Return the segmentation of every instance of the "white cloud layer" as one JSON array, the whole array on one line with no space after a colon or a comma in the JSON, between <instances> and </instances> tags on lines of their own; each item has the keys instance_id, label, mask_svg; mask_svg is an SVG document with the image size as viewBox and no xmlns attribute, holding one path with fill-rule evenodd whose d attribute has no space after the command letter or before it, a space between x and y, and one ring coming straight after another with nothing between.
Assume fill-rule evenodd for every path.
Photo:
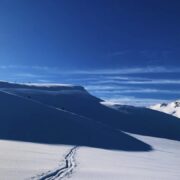
<instances>
[{"instance_id":1,"label":"white cloud layer","mask_svg":"<svg viewBox=\"0 0 180 180\"><path fill-rule=\"evenodd\" d=\"M93 94L97 95L112 102L118 102L126 104L132 104L140 106L143 105L150 105L154 104L158 102L163 102L164 100L162 97L166 94L170 96L175 97L173 95L179 96L180 90L177 88L173 89L168 87L179 86L180 84L180 68L176 67L165 67L161 66L151 67L139 67L129 68L107 69L76 70L63 70L57 67L37 66L28 66L10 65L6 66L1 64L0 69L0 74L1 78L6 77L6 74L10 75L8 80L22 82L51 82L83 85ZM148 99L150 98L143 99L134 97L137 95L139 97L142 93L143 97L151 97L147 95L151 95L153 97L157 97L157 93L162 95L158 98L162 98L160 101L155 98ZM179 74L175 79L168 75L173 73ZM162 86L158 87L159 85L163 85L163 89ZM162 75L157 76L158 73ZM166 78L169 76L172 78Z\"/></svg>"},{"instance_id":2,"label":"white cloud layer","mask_svg":"<svg viewBox=\"0 0 180 180\"><path fill-rule=\"evenodd\" d=\"M114 104L128 105L132 105L142 107L148 107L152 105L164 102L170 102L167 100L163 99L159 99L143 98L138 98L131 96L124 96L126 97L112 98L108 98L104 97L103 99L107 102L105 103Z\"/></svg>"}]
</instances>

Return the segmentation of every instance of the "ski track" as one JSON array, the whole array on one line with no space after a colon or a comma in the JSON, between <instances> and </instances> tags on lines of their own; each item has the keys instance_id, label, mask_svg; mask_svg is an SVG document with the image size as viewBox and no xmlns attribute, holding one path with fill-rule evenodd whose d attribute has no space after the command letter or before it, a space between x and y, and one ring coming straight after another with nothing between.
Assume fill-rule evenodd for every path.
<instances>
[{"instance_id":1,"label":"ski track","mask_svg":"<svg viewBox=\"0 0 180 180\"><path fill-rule=\"evenodd\" d=\"M29 178L32 180L60 180L70 175L73 171L76 166L75 157L76 152L78 147L77 146L73 146L75 147L71 148L64 158L63 164L62 164L57 168L53 170L49 171L45 173L42 173L41 175L37 175L36 177Z\"/></svg>"}]
</instances>

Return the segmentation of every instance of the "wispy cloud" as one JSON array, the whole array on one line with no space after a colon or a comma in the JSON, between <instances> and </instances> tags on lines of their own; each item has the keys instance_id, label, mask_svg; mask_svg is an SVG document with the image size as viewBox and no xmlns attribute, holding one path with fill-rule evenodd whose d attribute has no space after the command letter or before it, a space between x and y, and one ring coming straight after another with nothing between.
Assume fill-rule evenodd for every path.
<instances>
[{"instance_id":1,"label":"wispy cloud","mask_svg":"<svg viewBox=\"0 0 180 180\"><path fill-rule=\"evenodd\" d=\"M156 79L150 79L152 80L144 81L127 81L122 83L133 84L180 84L180 80L165 79L158 79L160 80Z\"/></svg>"},{"instance_id":2,"label":"wispy cloud","mask_svg":"<svg viewBox=\"0 0 180 180\"><path fill-rule=\"evenodd\" d=\"M113 84L117 85L128 84L140 85L155 84L180 84L180 79L172 80L174 79L157 79L141 80L129 80L123 81L115 79L113 79L113 76L111 79L107 79L97 80L95 83L103 85L101 84L109 84L113 85Z\"/></svg>"},{"instance_id":3,"label":"wispy cloud","mask_svg":"<svg viewBox=\"0 0 180 180\"><path fill-rule=\"evenodd\" d=\"M180 67L165 67L161 66L151 67L138 67L128 68L106 69L100 69L78 70L64 70L60 68L56 67L38 66L30 66L32 67L17 65L0 65L0 73L1 77L7 77L2 73L10 75L7 79L12 81L25 82L35 82L46 83L50 82L59 83L76 84L85 86L92 94L97 95L101 98L117 102L134 105L150 104L154 104L157 102L163 101L163 97L167 94L168 98L171 97L179 97L180 92L177 88L173 89L171 87L179 87L180 83ZM135 98L138 97L157 97L157 95L162 98L161 100L153 99L147 99ZM171 77L177 77L175 79Z\"/></svg>"},{"instance_id":4,"label":"wispy cloud","mask_svg":"<svg viewBox=\"0 0 180 180\"><path fill-rule=\"evenodd\" d=\"M99 86L101 87L97 86L92 87L90 86L85 86L87 90L92 91L95 93L102 94L111 95L112 93L117 95L122 94L127 94L131 93L129 94L135 93L133 94L141 93L145 94L145 93L149 94L147 93L165 94L180 94L180 91L178 90L169 90L159 89L143 88L137 88L121 87L105 86Z\"/></svg>"},{"instance_id":5,"label":"wispy cloud","mask_svg":"<svg viewBox=\"0 0 180 180\"><path fill-rule=\"evenodd\" d=\"M122 96L118 98L111 98L103 97L103 98L107 103L112 104L116 104L129 105L133 105L143 107L145 106L148 107L152 105L164 102L169 102L169 100L165 99L155 99L151 98L153 99L149 98L137 98L133 96Z\"/></svg>"},{"instance_id":6,"label":"wispy cloud","mask_svg":"<svg viewBox=\"0 0 180 180\"><path fill-rule=\"evenodd\" d=\"M102 69L93 70L71 71L71 73L82 74L98 74L96 75L100 74L105 75L122 74L139 74L156 73L180 73L180 68L177 68L173 67L169 68L158 66L156 67L143 67L127 68L111 69L104 69L100 70Z\"/></svg>"},{"instance_id":7,"label":"wispy cloud","mask_svg":"<svg viewBox=\"0 0 180 180\"><path fill-rule=\"evenodd\" d=\"M36 78L45 77L42 75L40 75L28 73L19 73L14 75L17 77L21 77L30 78Z\"/></svg>"},{"instance_id":8,"label":"wispy cloud","mask_svg":"<svg viewBox=\"0 0 180 180\"><path fill-rule=\"evenodd\" d=\"M147 67L149 66L143 67L139 67L125 68L127 67L108 69L97 69L79 70L64 70L60 68L56 67L40 66L30 66L14 65L10 65L6 66L1 64L0 69L30 69L43 71L55 74L81 74L100 75L104 75L129 74L139 74L144 73L142 74L151 73L180 73L180 68L174 67L153 66Z\"/></svg>"}]
</instances>

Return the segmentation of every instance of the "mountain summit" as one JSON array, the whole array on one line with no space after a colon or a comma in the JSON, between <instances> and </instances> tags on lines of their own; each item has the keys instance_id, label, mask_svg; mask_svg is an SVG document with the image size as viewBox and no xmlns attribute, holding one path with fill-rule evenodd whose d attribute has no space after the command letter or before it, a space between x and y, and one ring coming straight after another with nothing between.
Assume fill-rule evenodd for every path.
<instances>
[{"instance_id":1,"label":"mountain summit","mask_svg":"<svg viewBox=\"0 0 180 180\"><path fill-rule=\"evenodd\" d=\"M158 104L151 106L150 105L150 109L156 110L162 112L175 116L179 118L180 118L180 100L176 100L176 101L168 103L164 103Z\"/></svg>"}]
</instances>

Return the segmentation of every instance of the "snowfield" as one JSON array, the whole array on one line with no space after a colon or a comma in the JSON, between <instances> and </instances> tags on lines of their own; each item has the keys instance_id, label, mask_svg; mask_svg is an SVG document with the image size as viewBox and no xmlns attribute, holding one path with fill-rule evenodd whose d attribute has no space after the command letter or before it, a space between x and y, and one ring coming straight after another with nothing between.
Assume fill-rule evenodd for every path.
<instances>
[{"instance_id":1,"label":"snowfield","mask_svg":"<svg viewBox=\"0 0 180 180\"><path fill-rule=\"evenodd\" d=\"M91 95L82 86L64 85L55 85L17 84L0 82L0 120L1 124L0 129L0 179L5 180L19 180L23 179L40 180L56 180L69 178L77 180L81 179L84 180L88 179L95 180L104 179L111 180L115 179L140 180L152 179L163 180L180 180L180 123L179 119L170 115L146 108L138 108L131 106L110 106L104 105L102 100Z\"/></svg>"},{"instance_id":2,"label":"snowfield","mask_svg":"<svg viewBox=\"0 0 180 180\"><path fill-rule=\"evenodd\" d=\"M78 165L76 170L72 178L74 180L101 180L99 179L108 180L147 180L179 180L180 176L180 143L176 141L168 140L164 139L133 135L136 137L151 145L154 150L150 152L138 152L116 151L106 150L90 148L84 147L79 149L77 156Z\"/></svg>"},{"instance_id":3,"label":"snowfield","mask_svg":"<svg viewBox=\"0 0 180 180\"><path fill-rule=\"evenodd\" d=\"M128 180L144 180L148 179L153 180L179 180L180 176L180 142L171 140L144 136L134 135L133 136L151 145L154 150L149 152L137 152L117 151L86 147L78 147L75 156L75 166L71 169L72 173L68 171L67 177L73 180L97 180L101 179L106 180L117 180L121 179ZM47 176L48 173L53 175L48 177L53 179L54 175L52 172L55 172L63 167L64 163L64 158L68 153L72 146L56 145L48 145L31 143L8 141L0 141L0 177L4 180L17 180L32 179L37 180ZM58 180L58 177L54 178Z\"/></svg>"},{"instance_id":4,"label":"snowfield","mask_svg":"<svg viewBox=\"0 0 180 180\"><path fill-rule=\"evenodd\" d=\"M71 147L58 145L60 146L51 145L39 144L23 142L11 141L7 141L1 140L0 143L0 179L5 180L16 180L31 179L31 178L46 172L53 169L56 169L63 160L63 157L65 154Z\"/></svg>"}]
</instances>

